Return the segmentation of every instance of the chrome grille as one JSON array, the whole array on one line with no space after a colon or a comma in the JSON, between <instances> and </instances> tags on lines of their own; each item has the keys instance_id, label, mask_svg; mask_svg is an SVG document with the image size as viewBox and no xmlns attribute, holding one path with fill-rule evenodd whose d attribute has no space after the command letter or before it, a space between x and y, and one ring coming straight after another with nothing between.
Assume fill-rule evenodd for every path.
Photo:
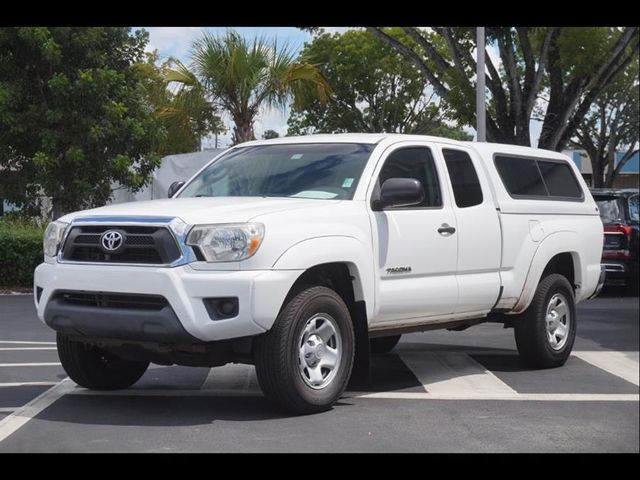
<instances>
[{"instance_id":1,"label":"chrome grille","mask_svg":"<svg viewBox=\"0 0 640 480\"><path fill-rule=\"evenodd\" d=\"M181 252L172 234L167 228L158 226L118 225L111 225L87 225L73 226L70 231L62 248L61 259L65 261L100 263L151 264L169 264L180 258ZM108 230L116 230L124 235L124 247L116 253L106 251L101 245L101 235Z\"/></svg>"}]
</instances>

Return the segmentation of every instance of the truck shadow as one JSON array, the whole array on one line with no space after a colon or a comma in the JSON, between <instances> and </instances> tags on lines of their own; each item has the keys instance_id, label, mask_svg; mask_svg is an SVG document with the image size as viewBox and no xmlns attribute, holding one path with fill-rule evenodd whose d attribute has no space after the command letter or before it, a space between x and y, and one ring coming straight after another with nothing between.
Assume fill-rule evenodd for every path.
<instances>
[{"instance_id":1,"label":"truck shadow","mask_svg":"<svg viewBox=\"0 0 640 480\"><path fill-rule=\"evenodd\" d=\"M198 426L207 426L219 421L244 421L248 422L286 418L290 416L275 408L262 397L240 397L176 396L145 396L73 394L62 397L37 417L42 420L72 424L126 426L158 426L163 427Z\"/></svg>"},{"instance_id":2,"label":"truck shadow","mask_svg":"<svg viewBox=\"0 0 640 480\"><path fill-rule=\"evenodd\" d=\"M609 285L605 285L602 290L598 296L598 298L628 297L639 297L639 291L637 286Z\"/></svg>"},{"instance_id":3,"label":"truck shadow","mask_svg":"<svg viewBox=\"0 0 640 480\"><path fill-rule=\"evenodd\" d=\"M113 393L81 392L64 396L37 416L43 420L73 424L121 426L159 426L163 427L210 426L220 421L247 422L295 419L295 415L284 412L267 401L258 390L253 367L246 365L236 365L231 368L223 367L214 370L213 379L218 378L218 384L210 384L206 388L211 394L203 394L202 388L209 369L195 369L187 367L153 367L132 390ZM368 387L356 389L363 392L424 392L429 390L423 383L436 383L463 378L468 375L476 375L484 369L500 372L516 372L532 370L521 362L517 354L511 350L474 347L473 349L449 347L445 350L442 345L419 343L401 343L395 353L372 356L371 383ZM425 362L425 368L418 367L422 381L416 375L416 365L407 366L407 358ZM341 409L355 405L356 399L344 398L333 409ZM228 384L230 373L243 379L232 388L222 388ZM447 364L451 358L465 359L466 365L459 366ZM224 396L217 395L216 390L226 390ZM316 415L332 415L330 411ZM449 360L441 361L447 355Z\"/></svg>"},{"instance_id":4,"label":"truck shadow","mask_svg":"<svg viewBox=\"0 0 640 480\"><path fill-rule=\"evenodd\" d=\"M429 391L429 385L472 376L482 375L486 371L522 372L534 370L522 362L516 352L512 350L481 347L470 348L421 343L401 343L394 353L374 357L372 363L372 386L366 391L395 391L420 392Z\"/></svg>"}]
</instances>

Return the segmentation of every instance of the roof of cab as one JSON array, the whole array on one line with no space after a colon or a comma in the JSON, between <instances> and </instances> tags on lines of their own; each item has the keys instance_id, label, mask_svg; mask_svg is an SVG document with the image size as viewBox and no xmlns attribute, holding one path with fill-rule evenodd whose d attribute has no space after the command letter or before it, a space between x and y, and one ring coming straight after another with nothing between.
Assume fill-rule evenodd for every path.
<instances>
[{"instance_id":1,"label":"roof of cab","mask_svg":"<svg viewBox=\"0 0 640 480\"><path fill-rule=\"evenodd\" d=\"M290 136L282 137L266 140L258 140L242 143L242 146L269 144L313 143L354 143L375 144L390 136L390 134L362 133L342 133L338 134L318 134L299 136Z\"/></svg>"},{"instance_id":2,"label":"roof of cab","mask_svg":"<svg viewBox=\"0 0 640 480\"><path fill-rule=\"evenodd\" d=\"M546 158L567 160L569 158L560 152L511 144L506 144L483 142L460 142L472 148L486 158L498 153L518 155L523 155Z\"/></svg>"},{"instance_id":3,"label":"roof of cab","mask_svg":"<svg viewBox=\"0 0 640 480\"><path fill-rule=\"evenodd\" d=\"M257 140L243 143L242 146L251 145L305 143L348 143L377 144L384 140L393 140L397 141L408 140L416 140L452 143L462 145L469 142L462 142L442 137L419 135L388 133L339 133L335 134L316 134L300 136L289 136L266 140Z\"/></svg>"},{"instance_id":4,"label":"roof of cab","mask_svg":"<svg viewBox=\"0 0 640 480\"><path fill-rule=\"evenodd\" d=\"M277 144L306 143L352 143L377 144L384 140L393 140L397 141L408 140L421 140L470 147L484 155L498 153L524 154L566 159L566 157L558 152L522 146L506 144L482 142L460 141L442 137L389 133L341 133L337 134L317 134L301 136L289 136L266 140L257 140L240 144L243 146Z\"/></svg>"}]
</instances>

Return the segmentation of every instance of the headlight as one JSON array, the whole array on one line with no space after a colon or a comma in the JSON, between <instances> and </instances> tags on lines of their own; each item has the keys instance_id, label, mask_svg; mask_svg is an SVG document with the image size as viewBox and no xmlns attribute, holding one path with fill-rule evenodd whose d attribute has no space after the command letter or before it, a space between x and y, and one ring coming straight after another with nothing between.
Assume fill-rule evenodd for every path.
<instances>
[{"instance_id":1,"label":"headlight","mask_svg":"<svg viewBox=\"0 0 640 480\"><path fill-rule=\"evenodd\" d=\"M69 224L58 221L49 223L44 233L43 244L44 255L50 257L54 257L57 255L59 246L65 231Z\"/></svg>"},{"instance_id":2,"label":"headlight","mask_svg":"<svg viewBox=\"0 0 640 480\"><path fill-rule=\"evenodd\" d=\"M246 223L242 224L195 225L189 233L186 241L187 245L198 247L207 261L213 262L239 261L249 258L255 254L262 242L264 235L264 225L260 223Z\"/></svg>"}]
</instances>

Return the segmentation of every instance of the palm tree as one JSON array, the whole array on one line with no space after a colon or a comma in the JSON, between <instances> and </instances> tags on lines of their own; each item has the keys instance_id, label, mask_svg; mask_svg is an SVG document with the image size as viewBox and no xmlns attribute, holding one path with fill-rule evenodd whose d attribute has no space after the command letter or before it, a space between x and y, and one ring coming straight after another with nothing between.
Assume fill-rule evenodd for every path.
<instances>
[{"instance_id":1,"label":"palm tree","mask_svg":"<svg viewBox=\"0 0 640 480\"><path fill-rule=\"evenodd\" d=\"M166 139L163 145L165 153L190 152L200 148L202 137L210 133L219 134L225 130L222 120L216 113L215 108L207 100L202 87L193 76L189 78L183 71L181 76L174 79L178 72L169 69L165 77L167 83L174 81L179 82L179 87L173 92L166 90L166 99L159 110L159 116L168 132ZM181 83L180 78L187 80ZM172 59L174 65L178 62Z\"/></svg>"},{"instance_id":2,"label":"palm tree","mask_svg":"<svg viewBox=\"0 0 640 480\"><path fill-rule=\"evenodd\" d=\"M234 123L232 142L236 144L255 139L253 127L256 116L261 106L285 108L290 99L312 96L323 103L330 98L330 87L316 66L308 63L297 62L287 45L279 46L277 42L268 43L261 37L249 42L233 30L228 30L225 35L218 37L206 33L193 44L191 69L180 63L168 73L167 79L172 82L178 82L185 88L204 89L214 105L221 107L229 113Z\"/></svg>"},{"instance_id":3,"label":"palm tree","mask_svg":"<svg viewBox=\"0 0 640 480\"><path fill-rule=\"evenodd\" d=\"M201 144L201 139L211 133L217 135L225 130L223 120L216 114L216 110L207 99L206 94L199 83L192 81L177 84L177 88L172 89L168 88L171 78L172 69L176 66L177 61L171 58L160 65L156 65L158 59L157 52L147 53L147 61L135 64L144 80L145 92L149 103L149 107L154 110L166 132L156 147L156 153L162 156L177 153L191 152L200 148Z\"/></svg>"}]
</instances>

